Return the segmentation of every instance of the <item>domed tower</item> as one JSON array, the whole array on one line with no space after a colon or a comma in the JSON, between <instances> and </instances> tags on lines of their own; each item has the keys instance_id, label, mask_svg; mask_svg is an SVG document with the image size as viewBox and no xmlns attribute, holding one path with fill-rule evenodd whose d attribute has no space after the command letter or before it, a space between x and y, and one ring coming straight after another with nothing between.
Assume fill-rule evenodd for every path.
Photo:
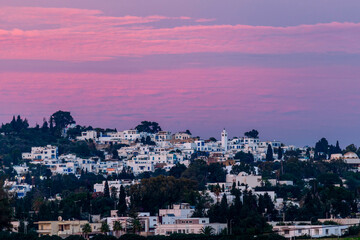
<instances>
[{"instance_id":1,"label":"domed tower","mask_svg":"<svg viewBox=\"0 0 360 240\"><path fill-rule=\"evenodd\" d=\"M222 147L226 153L227 149L228 151L228 135L225 129L225 127L221 134L221 143Z\"/></svg>"}]
</instances>

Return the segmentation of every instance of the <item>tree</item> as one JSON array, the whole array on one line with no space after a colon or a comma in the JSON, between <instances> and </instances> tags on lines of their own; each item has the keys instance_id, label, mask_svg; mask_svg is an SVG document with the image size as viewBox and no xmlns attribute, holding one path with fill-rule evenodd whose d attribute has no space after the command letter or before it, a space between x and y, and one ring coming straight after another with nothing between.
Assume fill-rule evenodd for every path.
<instances>
[{"instance_id":1,"label":"tree","mask_svg":"<svg viewBox=\"0 0 360 240\"><path fill-rule=\"evenodd\" d=\"M339 145L339 141L337 141L336 144L335 150L336 152L334 153L341 153L342 151Z\"/></svg>"},{"instance_id":2,"label":"tree","mask_svg":"<svg viewBox=\"0 0 360 240\"><path fill-rule=\"evenodd\" d=\"M58 111L51 115L50 120L50 125L54 125L53 126L58 134L61 134L61 130L63 130L67 125L76 123L70 113L71 112L62 111Z\"/></svg>"},{"instance_id":3,"label":"tree","mask_svg":"<svg viewBox=\"0 0 360 240\"><path fill-rule=\"evenodd\" d=\"M345 152L352 152L356 153L357 152L357 148L356 145L352 144L348 145L345 149Z\"/></svg>"},{"instance_id":4,"label":"tree","mask_svg":"<svg viewBox=\"0 0 360 240\"><path fill-rule=\"evenodd\" d=\"M117 210L119 211L117 212L118 216L122 216L126 213L127 209L126 199L126 195L124 187L121 184L120 188L119 199Z\"/></svg>"},{"instance_id":5,"label":"tree","mask_svg":"<svg viewBox=\"0 0 360 240\"><path fill-rule=\"evenodd\" d=\"M199 183L199 187L203 189L204 188L206 184L208 179L207 180L208 170L208 166L206 162L202 160L195 160L195 161L191 163L187 169L182 173L182 177L193 180L197 181Z\"/></svg>"},{"instance_id":6,"label":"tree","mask_svg":"<svg viewBox=\"0 0 360 240\"><path fill-rule=\"evenodd\" d=\"M205 235L210 236L215 234L215 230L214 228L210 226L205 226L207 227L203 227L200 232Z\"/></svg>"},{"instance_id":7,"label":"tree","mask_svg":"<svg viewBox=\"0 0 360 240\"><path fill-rule=\"evenodd\" d=\"M233 165L231 170L230 173L233 174L237 175L241 172L245 172L249 174L251 174L254 170L250 165L243 162L240 162L239 166L238 164Z\"/></svg>"},{"instance_id":8,"label":"tree","mask_svg":"<svg viewBox=\"0 0 360 240\"><path fill-rule=\"evenodd\" d=\"M236 159L240 160L241 163L244 163L249 164L254 162L254 158L253 154L249 153L251 152L247 153L243 152L244 151L240 151L235 154L234 159Z\"/></svg>"},{"instance_id":9,"label":"tree","mask_svg":"<svg viewBox=\"0 0 360 240\"><path fill-rule=\"evenodd\" d=\"M134 234L139 233L141 231L142 227L140 220L138 216L138 213L136 211L132 210L129 215L130 219L128 220L129 226L129 227Z\"/></svg>"},{"instance_id":10,"label":"tree","mask_svg":"<svg viewBox=\"0 0 360 240\"><path fill-rule=\"evenodd\" d=\"M141 124L138 125L134 128L140 132L142 132L153 133L153 134L158 132L162 130L158 123L156 122L146 121L142 121Z\"/></svg>"},{"instance_id":11,"label":"tree","mask_svg":"<svg viewBox=\"0 0 360 240\"><path fill-rule=\"evenodd\" d=\"M186 166L183 164L178 163L173 167L171 168L169 172L169 176L172 176L176 178L180 178L182 174L186 169Z\"/></svg>"},{"instance_id":12,"label":"tree","mask_svg":"<svg viewBox=\"0 0 360 240\"><path fill-rule=\"evenodd\" d=\"M83 225L82 230L83 234L84 234L86 239L88 239L89 232L90 234L92 231L91 227L89 223L85 223L87 224Z\"/></svg>"},{"instance_id":13,"label":"tree","mask_svg":"<svg viewBox=\"0 0 360 240\"><path fill-rule=\"evenodd\" d=\"M190 129L189 131L188 129L184 132L190 135L192 135L192 132L191 134Z\"/></svg>"},{"instance_id":14,"label":"tree","mask_svg":"<svg viewBox=\"0 0 360 240\"><path fill-rule=\"evenodd\" d=\"M251 138L258 138L259 132L256 130L254 129L250 131L244 133L245 136Z\"/></svg>"},{"instance_id":15,"label":"tree","mask_svg":"<svg viewBox=\"0 0 360 240\"><path fill-rule=\"evenodd\" d=\"M220 207L223 217L227 219L228 215L228 205L227 198L225 193L224 192L220 203Z\"/></svg>"},{"instance_id":16,"label":"tree","mask_svg":"<svg viewBox=\"0 0 360 240\"><path fill-rule=\"evenodd\" d=\"M266 156L266 161L272 161L274 160L273 155L273 151L271 145L272 144L268 144L268 146Z\"/></svg>"},{"instance_id":17,"label":"tree","mask_svg":"<svg viewBox=\"0 0 360 240\"><path fill-rule=\"evenodd\" d=\"M47 132L49 128L48 125L48 123L44 117L43 122L43 124L41 128L41 129L43 132Z\"/></svg>"},{"instance_id":18,"label":"tree","mask_svg":"<svg viewBox=\"0 0 360 240\"><path fill-rule=\"evenodd\" d=\"M321 138L315 145L315 159L318 160L322 159L326 159L328 154L329 149L329 145L327 139L325 138Z\"/></svg>"},{"instance_id":19,"label":"tree","mask_svg":"<svg viewBox=\"0 0 360 240\"><path fill-rule=\"evenodd\" d=\"M217 139L213 137L211 137L210 136L209 141L213 142L217 142Z\"/></svg>"},{"instance_id":20,"label":"tree","mask_svg":"<svg viewBox=\"0 0 360 240\"><path fill-rule=\"evenodd\" d=\"M108 231L109 233L110 231L109 225L105 222L102 222L102 224L100 230L103 234L107 235Z\"/></svg>"},{"instance_id":21,"label":"tree","mask_svg":"<svg viewBox=\"0 0 360 240\"><path fill-rule=\"evenodd\" d=\"M3 182L0 182L0 231L7 230L9 230L12 226L10 221L11 221L12 210L11 207L9 200L8 194L3 187Z\"/></svg>"},{"instance_id":22,"label":"tree","mask_svg":"<svg viewBox=\"0 0 360 240\"><path fill-rule=\"evenodd\" d=\"M16 119L14 115L11 122L4 125L3 123L0 131L6 133L4 134L15 133L19 133L24 130L28 129L29 125L27 119L24 119L24 120L18 115Z\"/></svg>"},{"instance_id":23,"label":"tree","mask_svg":"<svg viewBox=\"0 0 360 240\"><path fill-rule=\"evenodd\" d=\"M197 218L204 217L206 214L206 209L211 201L212 201L212 199L209 195L208 193L204 192L203 193L198 195L196 199L195 211L194 212L192 216L193 217L199 217Z\"/></svg>"},{"instance_id":24,"label":"tree","mask_svg":"<svg viewBox=\"0 0 360 240\"><path fill-rule=\"evenodd\" d=\"M111 187L110 192L110 197L114 200L116 200L117 196L117 191L116 187L112 186L114 187Z\"/></svg>"},{"instance_id":25,"label":"tree","mask_svg":"<svg viewBox=\"0 0 360 240\"><path fill-rule=\"evenodd\" d=\"M281 160L283 156L283 148L282 150L281 146L279 146L278 151L278 159Z\"/></svg>"},{"instance_id":26,"label":"tree","mask_svg":"<svg viewBox=\"0 0 360 240\"><path fill-rule=\"evenodd\" d=\"M109 187L107 179L105 182L104 191L104 197L109 198L110 198L110 192Z\"/></svg>"},{"instance_id":27,"label":"tree","mask_svg":"<svg viewBox=\"0 0 360 240\"><path fill-rule=\"evenodd\" d=\"M118 237L119 237L119 231L120 233L123 229L123 228L120 222L119 221L115 221L113 224L113 231L115 232L115 236Z\"/></svg>"},{"instance_id":28,"label":"tree","mask_svg":"<svg viewBox=\"0 0 360 240\"><path fill-rule=\"evenodd\" d=\"M165 208L172 204L180 202L185 202L194 203L195 201L197 185L196 182L183 178L177 179L172 176L168 177L161 175L160 176L143 179L141 180L141 184L132 185L129 190L130 204L131 202L130 209L134 208L149 212L152 214L158 213L158 209Z\"/></svg>"},{"instance_id":29,"label":"tree","mask_svg":"<svg viewBox=\"0 0 360 240\"><path fill-rule=\"evenodd\" d=\"M218 163L213 163L208 166L208 177L207 177L209 182L225 182L226 180L226 173L227 173L222 164Z\"/></svg>"}]
</instances>

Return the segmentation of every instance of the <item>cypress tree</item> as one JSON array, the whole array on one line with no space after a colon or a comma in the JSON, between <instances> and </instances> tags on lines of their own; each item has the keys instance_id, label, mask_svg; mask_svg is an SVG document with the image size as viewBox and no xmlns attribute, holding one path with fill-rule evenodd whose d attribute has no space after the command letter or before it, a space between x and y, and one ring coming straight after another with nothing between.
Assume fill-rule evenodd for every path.
<instances>
[{"instance_id":1,"label":"cypress tree","mask_svg":"<svg viewBox=\"0 0 360 240\"><path fill-rule=\"evenodd\" d=\"M123 216L126 212L127 208L126 201L126 195L124 187L121 184L120 188L119 199L117 210L119 211L117 212L118 216Z\"/></svg>"},{"instance_id":2,"label":"cypress tree","mask_svg":"<svg viewBox=\"0 0 360 240\"><path fill-rule=\"evenodd\" d=\"M339 145L339 140L338 142L337 140L335 149L336 153L341 153L342 151Z\"/></svg>"},{"instance_id":3,"label":"cypress tree","mask_svg":"<svg viewBox=\"0 0 360 240\"><path fill-rule=\"evenodd\" d=\"M107 179L105 182L104 191L104 197L105 197L109 198L110 196L110 194L109 187Z\"/></svg>"},{"instance_id":4,"label":"cypress tree","mask_svg":"<svg viewBox=\"0 0 360 240\"><path fill-rule=\"evenodd\" d=\"M273 161L274 160L273 157L273 151L271 145L272 144L268 144L268 147L266 155L266 161Z\"/></svg>"},{"instance_id":5,"label":"cypress tree","mask_svg":"<svg viewBox=\"0 0 360 240\"><path fill-rule=\"evenodd\" d=\"M221 217L222 221L220 222L226 222L226 221L228 217L229 212L228 209L228 204L226 194L223 194L220 204L220 211L222 216Z\"/></svg>"},{"instance_id":6,"label":"cypress tree","mask_svg":"<svg viewBox=\"0 0 360 240\"><path fill-rule=\"evenodd\" d=\"M278 151L278 159L281 160L283 156L283 151L281 147L282 146L279 146Z\"/></svg>"}]
</instances>

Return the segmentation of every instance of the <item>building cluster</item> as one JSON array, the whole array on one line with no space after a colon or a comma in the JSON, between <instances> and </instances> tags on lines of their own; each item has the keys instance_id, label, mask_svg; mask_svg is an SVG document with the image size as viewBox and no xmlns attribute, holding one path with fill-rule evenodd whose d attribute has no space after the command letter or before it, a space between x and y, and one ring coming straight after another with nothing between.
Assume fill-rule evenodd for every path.
<instances>
[{"instance_id":1,"label":"building cluster","mask_svg":"<svg viewBox=\"0 0 360 240\"><path fill-rule=\"evenodd\" d=\"M75 141L87 141L95 144L96 148L104 153L104 158L95 157L87 158L82 158L73 154L59 155L58 147L49 145L42 147L32 147L30 153L23 153L22 157L26 163L13 167L17 175L15 181L7 181L5 184L10 193L20 198L24 197L31 190L33 186L24 182L26 174L30 171L29 165L44 165L53 175L60 174L73 174L79 178L83 172L105 175L119 174L125 171L133 173L135 176L147 172L153 172L159 169L168 171L179 163L188 167L191 161L195 159L201 159L209 163L222 163L227 172L225 182L208 183L206 192L202 190L201 194L207 194L215 203L226 196L227 202L234 202L232 191L234 187L244 192L248 191L257 196L267 196L271 198L276 209L280 211L290 205L300 206L300 202L291 199L285 200L277 197L275 191L258 191L256 188L266 186L293 185L293 181L280 181L276 179L263 179L256 168L250 173L242 172L232 175L231 170L234 165L241 165L236 153L241 151L252 155L254 161L265 161L270 148L274 161L282 161L282 155L287 151L298 151L300 160L306 160L314 156L314 152L306 148L298 148L294 146L288 146L278 141L261 141L256 137L235 137L230 140L225 129L220 133L220 141L213 138L205 140L198 137L193 137L189 131L172 134L166 130L155 133L139 132L135 130L128 130L117 132L100 133L94 130L82 132ZM168 209L160 209L155 217L146 212L138 212L138 219L141 224L140 234L145 236L154 235L169 235L173 233L200 233L207 227L212 228L215 234L223 231L227 228L227 224L219 223L210 223L208 218L193 218L194 208L187 203L175 205ZM110 217L103 219L91 217L90 221L84 220L73 220L43 221L37 222L39 235L52 235L65 236L83 233L82 229L85 224L90 224L92 234L99 233L101 225L104 221L108 224L113 234L118 235L130 231L133 218L128 216L118 216L117 211L113 210ZM273 223L273 229L278 233L288 238L303 236L322 237L334 235L342 236L350 224L344 225L280 225ZM104 193L106 183L110 190L118 194L121 186L126 187L140 182L136 180L115 180L94 184L94 195ZM329 161L341 159L355 171L360 170L360 160L355 153L350 152L345 154L331 154ZM114 222L119 222L124 230L119 232L113 230ZM107 152L108 147L119 145L116 152ZM312 179L303 179L305 184ZM222 190L213 192L214 187ZM130 199L125 200L130 204Z\"/></svg>"},{"instance_id":2,"label":"building cluster","mask_svg":"<svg viewBox=\"0 0 360 240\"><path fill-rule=\"evenodd\" d=\"M91 227L91 231L89 235L99 234L103 221L109 226L110 233L118 237L123 234L130 232L134 232L143 236L160 235L170 235L174 233L188 233L199 234L208 227L212 228L215 234L219 234L226 229L227 224L221 223L210 223L208 218L193 218L194 207L186 203L174 204L170 209L160 209L157 216L151 216L149 212L139 212L136 217L128 217L130 216L119 217L116 210L111 210L111 216L106 218L100 219L99 216L92 216L91 221L85 220L63 220L59 217L58 221L40 221L35 223L38 227L38 232L40 236L49 235L56 235L62 237L66 237L70 235L83 235L83 228L85 224L89 224ZM114 226L115 222L120 223L122 230L118 232L114 230ZM134 218L138 221L139 225L138 227L134 227Z\"/></svg>"},{"instance_id":3,"label":"building cluster","mask_svg":"<svg viewBox=\"0 0 360 240\"><path fill-rule=\"evenodd\" d=\"M54 235L64 238L73 235L84 235L84 225L89 224L91 231L87 233L88 236L101 234L101 227L104 222L109 226L109 232L107 233L117 237L127 233L135 233L144 236L161 235L168 236L175 233L196 234L201 234L208 228L212 229L213 234L220 234L229 231L227 223L210 223L208 218L200 218L192 217L195 208L186 203L174 204L171 208L165 209L159 209L157 216L151 216L149 212L141 212L137 213L136 217L123 216L118 216L117 210L112 210L110 217L100 219L100 216L91 216L90 221L86 220L63 220L60 216L58 221L40 221L35 223L38 227L37 231L39 236ZM321 238L328 237L339 237L345 234L350 226L356 226L360 224L360 219L319 219L319 223L333 223L331 224L311 224L311 222L301 221L303 222L269 222L273 227L273 231L289 239L293 239L301 237ZM121 230L115 229L115 223L120 224ZM134 226L135 219L138 223L138 227ZM16 221L12 224L16 227Z\"/></svg>"},{"instance_id":4,"label":"building cluster","mask_svg":"<svg viewBox=\"0 0 360 240\"><path fill-rule=\"evenodd\" d=\"M124 171L129 171L136 175L146 172L153 172L157 169L162 169L168 171L178 163L183 164L188 167L193 156L196 155L196 159L202 159L209 163L214 163L219 162L226 166L230 166L240 163L235 154L240 151L247 153L251 153L255 161L262 161L266 159L266 154L270 145L273 152L273 157L275 161L280 161L283 157L279 156L279 151L285 152L289 150L297 150L300 154L300 160L305 160L314 155L313 151L307 152L307 148L298 148L294 146L288 146L278 141L261 141L257 138L247 137L235 137L229 140L227 131L224 129L220 135L220 141L213 138L206 140L197 137L193 137L189 131L172 134L167 131L160 131L153 134L145 132L139 132L136 130L127 130L119 132L108 132L104 134L91 130L83 132L77 138L78 141L93 141L98 149L104 152L105 158L93 157L85 159L79 157L74 154L59 155L58 147L49 145L42 147L32 147L31 152L22 154L22 157L27 163L13 167L17 174L18 182L12 186L14 191L17 191L18 196L24 196L29 188L29 186L18 185L23 183L24 176L29 170L28 164L37 164L46 166L53 175L58 174L73 174L78 177L84 172L106 175L119 174ZM355 170L360 170L360 160L356 154L351 152L344 154L334 154L330 156L330 160L342 159ZM121 144L122 147L117 150L117 156L106 151L107 146Z\"/></svg>"},{"instance_id":5,"label":"building cluster","mask_svg":"<svg viewBox=\"0 0 360 240\"><path fill-rule=\"evenodd\" d=\"M59 156L58 150L57 146L33 147L29 153L23 153L22 158L29 161L30 164L41 164L47 166L53 174L73 174L78 175L83 171L92 172L96 174L103 174L108 175L120 173L123 169L130 170L136 175L146 172L152 172L159 168L163 169L167 171L178 163L188 166L193 153L200 152L204 153L199 158L206 160L210 163L217 162L221 162L227 165L234 162L235 154L240 151L251 153L256 161L260 161L265 159L268 145L275 149L282 146L283 151L296 148L293 146L286 146L277 141L261 141L257 138L242 137L229 140L227 132L224 129L221 134L221 140L217 141L214 139L205 140L198 137L194 137L188 132L180 132L173 134L167 131L160 131L154 134L132 130L127 130L120 132L110 132L103 134L93 130L82 132L77 138L78 141L93 141L96 145L98 149L104 151L105 159L94 158L84 159L78 157L72 154ZM118 156L115 160L113 153L109 153L104 150L108 145L122 144L122 146L118 151ZM22 171L26 171L27 165L23 166L17 166L17 172ZM274 153L274 158L277 159L277 153Z\"/></svg>"}]
</instances>

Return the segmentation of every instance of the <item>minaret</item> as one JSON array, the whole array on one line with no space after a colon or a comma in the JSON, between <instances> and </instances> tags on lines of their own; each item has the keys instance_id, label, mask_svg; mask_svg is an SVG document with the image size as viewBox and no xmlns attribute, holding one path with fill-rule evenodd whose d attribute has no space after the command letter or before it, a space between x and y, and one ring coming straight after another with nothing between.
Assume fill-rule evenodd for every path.
<instances>
[{"instance_id":1,"label":"minaret","mask_svg":"<svg viewBox=\"0 0 360 240\"><path fill-rule=\"evenodd\" d=\"M222 147L224 150L226 152L228 148L228 135L225 129L225 127L221 134L221 143Z\"/></svg>"}]
</instances>

